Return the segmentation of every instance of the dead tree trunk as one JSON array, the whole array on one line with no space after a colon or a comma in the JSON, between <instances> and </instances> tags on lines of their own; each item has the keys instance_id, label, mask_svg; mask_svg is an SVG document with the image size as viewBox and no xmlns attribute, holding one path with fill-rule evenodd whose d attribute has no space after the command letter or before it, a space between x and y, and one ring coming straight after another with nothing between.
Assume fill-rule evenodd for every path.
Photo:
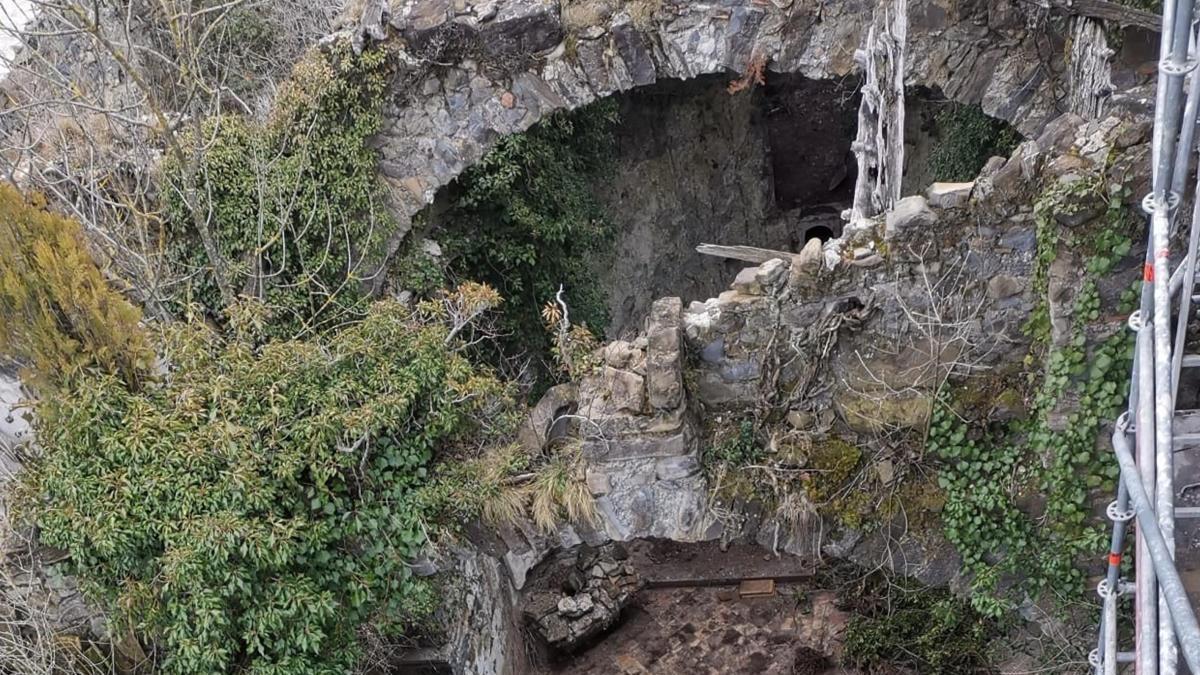
<instances>
[{"instance_id":1,"label":"dead tree trunk","mask_svg":"<svg viewBox=\"0 0 1200 675\"><path fill-rule=\"evenodd\" d=\"M1069 110L1087 119L1098 119L1103 113L1113 89L1110 60L1114 53L1108 44L1103 22L1092 18L1079 16L1072 19L1072 35L1069 76Z\"/></svg>"},{"instance_id":2,"label":"dead tree trunk","mask_svg":"<svg viewBox=\"0 0 1200 675\"><path fill-rule=\"evenodd\" d=\"M1021 0L1026 3L1076 16L1088 17L1114 23L1121 26L1137 26L1155 32L1161 31L1161 17L1156 13L1138 9L1107 0Z\"/></svg>"},{"instance_id":3,"label":"dead tree trunk","mask_svg":"<svg viewBox=\"0 0 1200 675\"><path fill-rule=\"evenodd\" d=\"M899 199L904 159L903 140L905 92L904 76L907 21L905 0L895 0L891 9L883 8L879 20L869 28L865 45L854 54L864 74L856 140L852 146L857 161L858 171L850 217L852 223L862 222L886 211Z\"/></svg>"}]
</instances>

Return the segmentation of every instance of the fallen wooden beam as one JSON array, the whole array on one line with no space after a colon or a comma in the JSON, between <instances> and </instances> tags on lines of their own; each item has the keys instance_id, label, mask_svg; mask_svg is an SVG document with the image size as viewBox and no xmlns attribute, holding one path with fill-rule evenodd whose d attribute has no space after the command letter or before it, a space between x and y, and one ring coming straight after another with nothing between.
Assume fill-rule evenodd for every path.
<instances>
[{"instance_id":1,"label":"fallen wooden beam","mask_svg":"<svg viewBox=\"0 0 1200 675\"><path fill-rule=\"evenodd\" d=\"M1137 26L1155 32L1161 32L1161 17L1157 14L1106 0L1022 0L1028 4L1033 4L1043 8L1054 9L1068 14L1088 17L1115 23L1122 26Z\"/></svg>"},{"instance_id":2,"label":"fallen wooden beam","mask_svg":"<svg viewBox=\"0 0 1200 675\"><path fill-rule=\"evenodd\" d=\"M757 264L761 264L773 259L781 259L787 261L791 261L795 255L791 252L766 249L748 246L729 246L709 244L701 244L696 247L697 252L706 255L731 259Z\"/></svg>"},{"instance_id":3,"label":"fallen wooden beam","mask_svg":"<svg viewBox=\"0 0 1200 675\"><path fill-rule=\"evenodd\" d=\"M420 647L418 648L404 649L392 654L388 660L388 664L393 667L402 668L433 667L437 668L449 666L449 659L444 648L430 647Z\"/></svg>"}]
</instances>

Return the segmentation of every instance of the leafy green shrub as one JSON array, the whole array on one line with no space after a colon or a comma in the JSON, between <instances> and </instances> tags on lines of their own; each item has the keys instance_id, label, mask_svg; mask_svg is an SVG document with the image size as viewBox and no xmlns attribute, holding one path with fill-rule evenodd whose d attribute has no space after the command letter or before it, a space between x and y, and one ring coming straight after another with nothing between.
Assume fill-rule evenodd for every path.
<instances>
[{"instance_id":1,"label":"leafy green shrub","mask_svg":"<svg viewBox=\"0 0 1200 675\"><path fill-rule=\"evenodd\" d=\"M262 125L240 116L220 116L205 121L200 137L187 139L195 151L187 167L170 157L165 163L167 220L171 224L170 241L176 262L197 272L189 297L219 316L224 309L212 273L190 226L192 209L206 213L236 288L244 289L263 300L276 318L272 334L285 337L336 325L362 313L365 307L359 286L363 256L376 248L388 217L380 210L376 154L366 142L380 127L382 99L389 80L389 58L381 48L354 55L346 42L338 42L327 51L315 50L298 63L279 95L271 117ZM197 203L187 203L184 183L191 177L199 184Z\"/></svg>"},{"instance_id":2,"label":"leafy green shrub","mask_svg":"<svg viewBox=\"0 0 1200 675\"><path fill-rule=\"evenodd\" d=\"M999 155L1007 157L1020 141L1020 137L1007 123L986 115L980 106L950 103L935 116L935 125L937 144L930 155L929 160L934 176L941 181L969 181L974 179L990 157Z\"/></svg>"},{"instance_id":3,"label":"leafy green shrub","mask_svg":"<svg viewBox=\"0 0 1200 675\"><path fill-rule=\"evenodd\" d=\"M418 297L429 297L447 283L445 272L437 259L416 242L408 241L395 255L389 265L389 280L395 288L410 291Z\"/></svg>"},{"instance_id":4,"label":"leafy green shrub","mask_svg":"<svg viewBox=\"0 0 1200 675\"><path fill-rule=\"evenodd\" d=\"M606 300L589 271L589 258L603 251L612 236L602 208L592 191L595 181L611 168L617 110L615 101L604 100L579 110L552 114L526 132L505 137L478 163L459 177L454 205L444 219L443 231L438 234L457 277L478 279L494 286L507 298L501 323L506 335L502 343L505 353L539 357L542 377L550 374L551 337L543 331L540 313L544 303L553 299L560 286L564 287L572 325L585 325L595 334L602 334L608 323Z\"/></svg>"},{"instance_id":5,"label":"leafy green shrub","mask_svg":"<svg viewBox=\"0 0 1200 675\"><path fill-rule=\"evenodd\" d=\"M375 303L364 321L317 341L270 341L259 348L238 339L225 340L200 325L173 325L166 330L162 346L171 371L163 380L132 393L107 373L89 377L39 403L38 432L45 456L27 475L25 514L39 525L43 543L66 550L88 593L107 602L113 619L141 631L165 649L165 673L349 673L357 657L355 630L364 621L395 631L429 614L436 601L433 587L414 577L406 562L423 546L440 502L428 485L431 464L439 454L487 443L486 423L498 415L490 406L503 399L504 388L462 356L446 307L457 306L449 300L444 304L426 303L415 313L393 302ZM480 292L461 293L465 315L496 294L482 286Z\"/></svg>"},{"instance_id":6,"label":"leafy green shrub","mask_svg":"<svg viewBox=\"0 0 1200 675\"><path fill-rule=\"evenodd\" d=\"M0 186L0 351L31 367L26 379L39 386L63 385L93 372L106 372L130 386L136 386L153 364L153 356L140 326L141 312L107 284L104 276L88 252L80 223L47 210L39 198L29 199L7 183Z\"/></svg>"},{"instance_id":7,"label":"leafy green shrub","mask_svg":"<svg viewBox=\"0 0 1200 675\"><path fill-rule=\"evenodd\" d=\"M917 591L900 585L891 592L889 600L865 614L854 616L848 624L845 640L845 653L848 660L857 667L900 666L931 675L988 672L986 651L988 642L996 632L994 625L967 604L940 590Z\"/></svg>"}]
</instances>

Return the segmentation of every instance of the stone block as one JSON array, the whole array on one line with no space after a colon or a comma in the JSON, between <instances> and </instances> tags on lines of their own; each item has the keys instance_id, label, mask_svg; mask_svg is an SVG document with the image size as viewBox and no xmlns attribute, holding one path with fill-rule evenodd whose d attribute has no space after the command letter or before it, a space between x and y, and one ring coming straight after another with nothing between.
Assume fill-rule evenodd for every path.
<instances>
[{"instance_id":1,"label":"stone block","mask_svg":"<svg viewBox=\"0 0 1200 675\"><path fill-rule=\"evenodd\" d=\"M889 242L902 241L921 236L926 230L937 222L938 218L935 212L931 210L925 197L917 195L901 199L886 216L885 225L885 240Z\"/></svg>"},{"instance_id":2,"label":"stone block","mask_svg":"<svg viewBox=\"0 0 1200 675\"><path fill-rule=\"evenodd\" d=\"M975 182L970 182L935 182L927 189L927 196L928 202L932 207L945 209L956 208L966 205Z\"/></svg>"},{"instance_id":3,"label":"stone block","mask_svg":"<svg viewBox=\"0 0 1200 675\"><path fill-rule=\"evenodd\" d=\"M658 460L655 467L656 475L659 480L678 480L692 477L698 475L701 469L698 459L693 455L680 456L663 458Z\"/></svg>"},{"instance_id":4,"label":"stone block","mask_svg":"<svg viewBox=\"0 0 1200 675\"><path fill-rule=\"evenodd\" d=\"M1019 295L1024 289L1024 284L1020 280L1008 275L1001 274L993 277L988 281L988 296L994 299L999 300Z\"/></svg>"},{"instance_id":5,"label":"stone block","mask_svg":"<svg viewBox=\"0 0 1200 675\"><path fill-rule=\"evenodd\" d=\"M611 484L609 475L606 471L595 468L589 468L586 472L586 483L590 493L594 496L600 496L608 493L611 489Z\"/></svg>"},{"instance_id":6,"label":"stone block","mask_svg":"<svg viewBox=\"0 0 1200 675\"><path fill-rule=\"evenodd\" d=\"M668 457L688 454L691 449L686 433L680 433L668 436L635 436L611 439L589 439L584 442L582 450L585 457L591 461L609 461L631 459Z\"/></svg>"},{"instance_id":7,"label":"stone block","mask_svg":"<svg viewBox=\"0 0 1200 675\"><path fill-rule=\"evenodd\" d=\"M759 280L759 267L747 267L740 271L731 285L732 291L738 294L750 296L760 296L764 294L764 289ZM722 293L721 299L726 296Z\"/></svg>"},{"instance_id":8,"label":"stone block","mask_svg":"<svg viewBox=\"0 0 1200 675\"><path fill-rule=\"evenodd\" d=\"M772 294L778 290L787 278L790 261L776 258L762 263L755 271L755 282L765 293Z\"/></svg>"},{"instance_id":9,"label":"stone block","mask_svg":"<svg viewBox=\"0 0 1200 675\"><path fill-rule=\"evenodd\" d=\"M647 331L646 389L650 406L659 409L673 409L682 405L684 394L682 372L682 301L678 298L662 298L654 302L651 308Z\"/></svg>"},{"instance_id":10,"label":"stone block","mask_svg":"<svg viewBox=\"0 0 1200 675\"><path fill-rule=\"evenodd\" d=\"M603 366L597 374L586 377L580 387L579 406L581 414L602 416L616 414L636 414L642 411L645 401L644 378L636 373L607 366Z\"/></svg>"}]
</instances>

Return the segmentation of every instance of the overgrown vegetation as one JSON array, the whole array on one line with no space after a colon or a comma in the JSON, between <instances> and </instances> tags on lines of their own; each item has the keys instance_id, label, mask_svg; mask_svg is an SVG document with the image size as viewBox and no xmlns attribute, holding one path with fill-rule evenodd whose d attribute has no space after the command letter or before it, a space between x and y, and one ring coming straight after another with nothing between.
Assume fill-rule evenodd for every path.
<instances>
[{"instance_id":1,"label":"overgrown vegetation","mask_svg":"<svg viewBox=\"0 0 1200 675\"><path fill-rule=\"evenodd\" d=\"M113 373L116 378L133 388L140 385L155 358L139 327L141 312L110 287L90 256L80 224L46 209L40 197L27 198L7 183L0 186L0 351L28 367L24 378L39 388L67 384L99 371Z\"/></svg>"},{"instance_id":2,"label":"overgrown vegetation","mask_svg":"<svg viewBox=\"0 0 1200 675\"><path fill-rule=\"evenodd\" d=\"M1009 156L1020 140L1019 135L1006 123L985 114L980 106L960 104L951 102L935 115L935 135L938 143L929 156L930 167L935 180L958 182L973 180L991 156Z\"/></svg>"},{"instance_id":3,"label":"overgrown vegetation","mask_svg":"<svg viewBox=\"0 0 1200 675\"><path fill-rule=\"evenodd\" d=\"M902 583L891 583L886 589L887 602L866 603L862 598L881 593L879 589L863 589L857 599L858 612L848 623L845 640L845 654L850 663L871 673L877 668L898 666L933 675L992 672L988 669L987 645L997 632L996 625L965 602L943 590L921 589ZM866 586L880 586L879 582L868 582Z\"/></svg>"},{"instance_id":4,"label":"overgrown vegetation","mask_svg":"<svg viewBox=\"0 0 1200 675\"><path fill-rule=\"evenodd\" d=\"M205 307L211 315L222 318L224 306L210 258L205 255L192 226L194 209L206 215L229 279L238 292L262 300L272 316L270 334L283 337L313 333L362 316L365 306L360 284L368 270L365 264L384 234L388 220L379 203L375 153L365 142L379 127L390 68L388 53L381 48L354 54L344 40L323 51L314 49L297 64L289 81L281 89L270 118L262 125L244 116L226 115L206 119L201 132L186 139L190 147L187 163L169 157L165 165L167 233L176 262L192 270L188 287L176 294ZM194 181L202 187L189 199L188 185Z\"/></svg>"},{"instance_id":5,"label":"overgrown vegetation","mask_svg":"<svg viewBox=\"0 0 1200 675\"><path fill-rule=\"evenodd\" d=\"M1122 322L1101 322L1098 283L1130 249L1131 224L1121 194L1108 195L1099 177L1056 183L1043 192L1034 208L1038 226L1038 249L1035 265L1035 289L1041 301L1026 327L1035 343L1027 365L1047 364L1030 382L1028 418L1003 425L988 425L976 420L947 391L939 400L930 427L927 449L944 461L938 480L948 496L943 513L946 535L963 555L965 570L974 574L972 602L977 610L992 616L1002 615L1023 592L1035 597L1045 589L1074 596L1072 589L1082 590L1083 574L1077 563L1104 547L1104 533L1091 519L1091 494L1112 489L1117 469L1094 442L1102 425L1114 418L1125 399L1133 342ZM1071 335L1061 345L1052 342L1047 301L1049 268L1061 245L1085 253L1086 277L1074 300ZM1108 207L1082 231L1070 231L1059 220L1099 203ZM1003 597L997 595L998 584L1005 578L1021 580ZM1045 497L1041 511L1029 511L1039 495ZM1055 421L1069 400L1065 418Z\"/></svg>"},{"instance_id":6,"label":"overgrown vegetation","mask_svg":"<svg viewBox=\"0 0 1200 675\"><path fill-rule=\"evenodd\" d=\"M95 374L40 402L37 429L45 455L29 474L27 516L39 525L43 542L64 550L92 597L105 600L117 625L133 627L164 647L163 672L345 673L358 657L355 632L366 619L385 630L399 631L429 616L437 601L433 588L413 575L407 563L427 542L443 504L428 477L435 455L473 454L508 430L492 423L505 406L505 387L464 358L444 304L426 303L415 312L390 301L374 304L364 321L321 340L257 342L256 311L234 311L235 336L222 337L201 324L167 326L162 337L163 355L172 368L165 379L132 392L110 374ZM469 317L472 305L491 306L499 299L487 286L467 285L452 299Z\"/></svg>"},{"instance_id":7,"label":"overgrown vegetation","mask_svg":"<svg viewBox=\"0 0 1200 675\"><path fill-rule=\"evenodd\" d=\"M763 440L752 419L741 419L718 427L709 446L703 451L701 459L715 500L723 509L747 500L757 501L789 520L819 514L842 526L857 530L877 528L885 521L870 515L875 512L894 516L899 506L897 494L884 494L877 484L869 480L853 484L863 465L863 453L860 448L837 436L828 434L779 433L778 429L771 440ZM914 505L923 500L911 500Z\"/></svg>"},{"instance_id":8,"label":"overgrown vegetation","mask_svg":"<svg viewBox=\"0 0 1200 675\"><path fill-rule=\"evenodd\" d=\"M590 262L605 251L612 233L592 186L611 169L617 109L615 101L605 100L577 110L552 114L524 133L505 137L477 164L466 171L457 182L453 207L438 221L444 223L437 236L445 248L452 273L459 278L476 278L496 287L506 299L501 325L504 335L499 344L506 356L531 356L542 379L551 373L552 337L542 330L541 309L563 287L573 323L601 335L608 324L606 300L591 274Z\"/></svg>"}]
</instances>

